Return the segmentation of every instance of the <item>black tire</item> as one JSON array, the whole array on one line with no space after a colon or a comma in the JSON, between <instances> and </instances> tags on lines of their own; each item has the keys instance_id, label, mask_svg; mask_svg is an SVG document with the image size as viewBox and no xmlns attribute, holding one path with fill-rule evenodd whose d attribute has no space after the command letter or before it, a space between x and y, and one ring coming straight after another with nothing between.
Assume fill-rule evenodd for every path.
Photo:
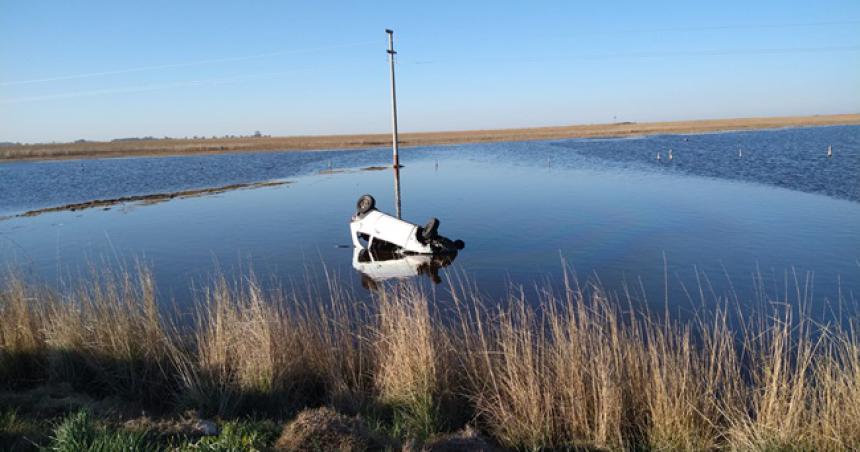
<instances>
[{"instance_id":1,"label":"black tire","mask_svg":"<svg viewBox=\"0 0 860 452\"><path fill-rule=\"evenodd\" d=\"M454 241L454 245L457 250L461 250L464 248L465 244L463 241L458 239Z\"/></svg>"},{"instance_id":2,"label":"black tire","mask_svg":"<svg viewBox=\"0 0 860 452\"><path fill-rule=\"evenodd\" d=\"M436 238L438 235L439 220L436 218L431 218L423 228L421 232L422 237L426 240L430 240Z\"/></svg>"},{"instance_id":3,"label":"black tire","mask_svg":"<svg viewBox=\"0 0 860 452\"><path fill-rule=\"evenodd\" d=\"M356 207L359 214L362 215L366 213L375 208L375 200L370 194L365 194L358 199Z\"/></svg>"}]
</instances>

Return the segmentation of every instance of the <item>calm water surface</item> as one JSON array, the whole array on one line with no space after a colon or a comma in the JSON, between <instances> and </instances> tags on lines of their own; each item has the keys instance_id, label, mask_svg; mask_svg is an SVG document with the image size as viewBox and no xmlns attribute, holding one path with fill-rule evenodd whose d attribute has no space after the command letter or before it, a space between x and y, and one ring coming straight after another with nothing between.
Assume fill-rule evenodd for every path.
<instances>
[{"instance_id":1,"label":"calm water surface","mask_svg":"<svg viewBox=\"0 0 860 452\"><path fill-rule=\"evenodd\" d=\"M785 279L812 277L815 300L857 299L860 294L860 126L847 126L681 136L440 146L403 150L401 180L403 218L422 224L433 215L441 220L440 234L466 241L466 248L439 275L467 275L489 297L501 297L511 283L530 287L560 282L563 257L583 280L597 278L610 289L643 288L650 302L663 304L667 276L671 303L684 310L700 284L717 295L736 293L742 299L753 299L759 274L768 292L785 292ZM258 275L304 284L324 267L361 293L362 276L354 269L347 224L358 196L373 193L381 210L394 212L392 171L360 171L364 167L388 163L389 150L245 154L0 164L0 215L14 215L27 210L90 200L275 179L289 179L291 184L148 205L130 205L0 220L0 260L45 281L62 281L84 270L90 262L124 262L141 257L153 266L162 295L182 303L193 297L188 281L202 281L218 269L230 271L252 267ZM825 158L826 146L833 145L834 158ZM319 175L330 166L346 171ZM671 147L674 160L666 161Z\"/></svg>"}]
</instances>

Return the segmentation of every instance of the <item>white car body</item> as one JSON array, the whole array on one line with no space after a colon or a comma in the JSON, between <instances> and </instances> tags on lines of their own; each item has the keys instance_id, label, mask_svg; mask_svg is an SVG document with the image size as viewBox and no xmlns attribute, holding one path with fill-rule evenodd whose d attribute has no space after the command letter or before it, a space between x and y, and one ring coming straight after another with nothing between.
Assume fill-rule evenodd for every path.
<instances>
[{"instance_id":1,"label":"white car body","mask_svg":"<svg viewBox=\"0 0 860 452\"><path fill-rule=\"evenodd\" d=\"M407 253L424 254L434 254L429 244L423 243L418 239L419 226L399 219L374 209L363 214L354 216L351 222L350 227L353 243L356 249L369 249L375 240L381 240L397 246ZM360 234L368 235L368 241L365 247L358 238Z\"/></svg>"}]
</instances>

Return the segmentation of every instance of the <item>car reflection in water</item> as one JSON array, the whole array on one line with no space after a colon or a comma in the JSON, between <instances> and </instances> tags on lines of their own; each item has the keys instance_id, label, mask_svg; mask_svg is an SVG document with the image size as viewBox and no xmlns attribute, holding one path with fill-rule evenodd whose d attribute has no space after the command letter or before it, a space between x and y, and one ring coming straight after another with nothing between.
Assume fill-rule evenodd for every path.
<instances>
[{"instance_id":1,"label":"car reflection in water","mask_svg":"<svg viewBox=\"0 0 860 452\"><path fill-rule=\"evenodd\" d=\"M352 265L361 275L362 286L373 291L379 290L383 281L395 279L399 280L411 278L420 275L424 275L438 285L442 280L439 274L440 269L449 265L453 262L457 255L456 251L449 253L432 255L406 254L381 247L374 247L370 250L359 248L354 248Z\"/></svg>"}]
</instances>

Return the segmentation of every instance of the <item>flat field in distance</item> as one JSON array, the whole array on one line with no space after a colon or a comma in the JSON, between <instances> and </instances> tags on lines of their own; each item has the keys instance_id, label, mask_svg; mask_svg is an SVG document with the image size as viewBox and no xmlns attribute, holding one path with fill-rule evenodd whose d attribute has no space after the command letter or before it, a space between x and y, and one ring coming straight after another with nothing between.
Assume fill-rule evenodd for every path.
<instances>
[{"instance_id":1,"label":"flat field in distance","mask_svg":"<svg viewBox=\"0 0 860 452\"><path fill-rule=\"evenodd\" d=\"M252 151L273 151L365 148L391 145L391 134L380 134L297 136L182 139L149 139L105 142L91 141L68 143L30 144L0 147L0 160L72 159L137 156L179 155ZM842 125L860 124L860 114L841 114L792 117L747 118L645 123L623 122L618 123L510 129L401 133L400 137L401 146L408 147L432 145L489 142L545 140L571 138L616 137L663 134L696 133L735 130L809 126Z\"/></svg>"}]
</instances>

